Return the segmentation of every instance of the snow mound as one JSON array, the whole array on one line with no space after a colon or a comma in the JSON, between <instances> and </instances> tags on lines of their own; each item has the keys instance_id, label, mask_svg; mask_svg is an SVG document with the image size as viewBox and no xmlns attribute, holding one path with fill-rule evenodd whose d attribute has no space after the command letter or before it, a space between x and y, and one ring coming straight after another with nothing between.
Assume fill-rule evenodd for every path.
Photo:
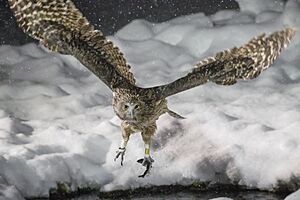
<instances>
[{"instance_id":1,"label":"snow mound","mask_svg":"<svg viewBox=\"0 0 300 200\"><path fill-rule=\"evenodd\" d=\"M276 188L278 181L288 183L291 177L300 177L300 66L300 37L298 32L291 45L278 59L273 66L256 79L228 87L220 86L210 83L169 98L169 107L188 118L180 121L164 116L160 118L152 147L155 161L151 176L144 179L136 178L143 170L136 161L143 155L143 144L139 135L132 136L127 149L124 166L113 161L121 136L120 121L115 115L111 106L111 92L99 80L72 57L50 53L40 46L29 44L20 47L0 46L0 199L20 199L27 197L47 196L49 188L55 187L58 182L68 182L72 188L100 186L102 190L126 189L154 185L179 184L191 184L197 181L245 185L251 188L269 189ZM274 7L270 8L261 3L262 10L257 14L248 12L254 4L243 6L241 12L221 11L210 17L199 14L177 18L167 22L153 25L143 20L134 21L119 31L115 37L110 37L124 52L140 85L149 86L169 82L187 73L200 59L227 48L240 45L262 32L269 33L287 26L300 27L300 2L290 0L285 7L280 4Z\"/></svg>"},{"instance_id":2,"label":"snow mound","mask_svg":"<svg viewBox=\"0 0 300 200\"><path fill-rule=\"evenodd\" d=\"M238 3L241 10L241 11L250 12L254 14L258 14L264 11L282 11L284 7L284 1L282 0L250 0L252 1L246 0L236 0Z\"/></svg>"},{"instance_id":3,"label":"snow mound","mask_svg":"<svg viewBox=\"0 0 300 200\"><path fill-rule=\"evenodd\" d=\"M153 37L152 28L151 28L153 25L151 23L144 20L134 20L134 21L121 29L116 34L116 36L122 38L120 39L135 41L145 40ZM134 32L131 30L135 30Z\"/></svg>"},{"instance_id":4,"label":"snow mound","mask_svg":"<svg viewBox=\"0 0 300 200\"><path fill-rule=\"evenodd\" d=\"M300 198L300 190L299 190L295 192L286 197L284 200L299 200Z\"/></svg>"},{"instance_id":5,"label":"snow mound","mask_svg":"<svg viewBox=\"0 0 300 200\"><path fill-rule=\"evenodd\" d=\"M0 184L0 200L22 200L24 199L19 192L15 187L16 186L9 186L2 184Z\"/></svg>"}]
</instances>

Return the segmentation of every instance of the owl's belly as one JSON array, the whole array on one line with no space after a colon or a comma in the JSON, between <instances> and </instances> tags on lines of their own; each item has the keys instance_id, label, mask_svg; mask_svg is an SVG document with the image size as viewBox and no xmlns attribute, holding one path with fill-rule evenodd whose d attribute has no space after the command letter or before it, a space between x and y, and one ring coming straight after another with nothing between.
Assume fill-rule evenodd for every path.
<instances>
[{"instance_id":1,"label":"owl's belly","mask_svg":"<svg viewBox=\"0 0 300 200\"><path fill-rule=\"evenodd\" d=\"M156 122L161 115L167 112L162 110L161 112L158 112L150 116L148 116L139 120L136 121L132 120L124 120L124 121L127 125L131 127L132 131L136 132L140 132L152 126L155 126L156 128Z\"/></svg>"}]
</instances>

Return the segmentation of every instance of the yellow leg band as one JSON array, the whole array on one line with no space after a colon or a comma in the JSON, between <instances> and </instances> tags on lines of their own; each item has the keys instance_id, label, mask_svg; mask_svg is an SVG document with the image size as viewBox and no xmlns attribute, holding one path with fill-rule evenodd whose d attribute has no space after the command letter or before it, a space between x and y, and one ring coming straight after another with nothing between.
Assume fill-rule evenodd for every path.
<instances>
[{"instance_id":1,"label":"yellow leg band","mask_svg":"<svg viewBox=\"0 0 300 200\"><path fill-rule=\"evenodd\" d=\"M148 155L150 155L150 149L148 148L145 149L145 154Z\"/></svg>"}]
</instances>

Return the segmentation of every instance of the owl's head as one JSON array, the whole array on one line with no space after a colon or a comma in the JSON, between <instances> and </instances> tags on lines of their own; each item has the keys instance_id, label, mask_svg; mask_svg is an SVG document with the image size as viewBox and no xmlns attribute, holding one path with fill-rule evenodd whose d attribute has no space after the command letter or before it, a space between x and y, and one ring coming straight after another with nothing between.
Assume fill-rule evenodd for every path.
<instances>
[{"instance_id":1,"label":"owl's head","mask_svg":"<svg viewBox=\"0 0 300 200\"><path fill-rule=\"evenodd\" d=\"M140 95L132 93L128 94L126 93L123 93L119 94L114 94L113 103L113 107L115 112L120 119L125 120L129 122L140 122L144 121L144 120L155 112L156 102L148 99L143 98L142 99Z\"/></svg>"}]
</instances>

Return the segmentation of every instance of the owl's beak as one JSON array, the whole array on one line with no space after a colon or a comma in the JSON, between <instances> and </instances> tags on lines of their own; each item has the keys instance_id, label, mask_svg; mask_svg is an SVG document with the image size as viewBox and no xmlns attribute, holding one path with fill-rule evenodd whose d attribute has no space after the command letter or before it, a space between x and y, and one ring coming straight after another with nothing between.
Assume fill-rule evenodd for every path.
<instances>
[{"instance_id":1,"label":"owl's beak","mask_svg":"<svg viewBox=\"0 0 300 200\"><path fill-rule=\"evenodd\" d=\"M134 118L134 114L132 109L131 111L129 111L128 115L132 120Z\"/></svg>"},{"instance_id":2,"label":"owl's beak","mask_svg":"<svg viewBox=\"0 0 300 200\"><path fill-rule=\"evenodd\" d=\"M126 115L127 120L131 120L134 121L135 119L134 113L134 109L135 105L129 105L127 110Z\"/></svg>"}]
</instances>

